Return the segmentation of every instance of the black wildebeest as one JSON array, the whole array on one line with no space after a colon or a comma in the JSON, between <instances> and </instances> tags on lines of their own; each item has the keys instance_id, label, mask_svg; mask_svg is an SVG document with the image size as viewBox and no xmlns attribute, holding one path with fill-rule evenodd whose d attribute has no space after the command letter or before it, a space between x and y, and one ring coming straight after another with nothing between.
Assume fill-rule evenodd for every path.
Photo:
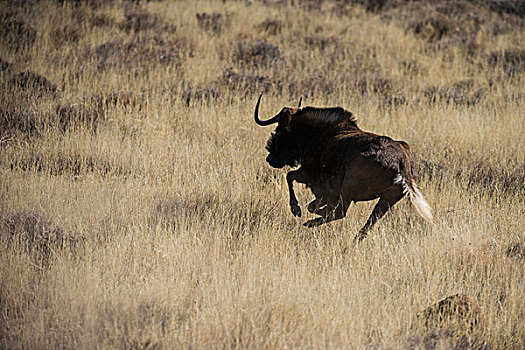
<instances>
[{"instance_id":1,"label":"black wildebeest","mask_svg":"<svg viewBox=\"0 0 525 350\"><path fill-rule=\"evenodd\" d=\"M293 187L294 181L306 184L317 198L308 205L308 210L320 216L303 224L309 228L344 217L351 202L366 201L380 198L369 218L355 239L362 240L375 223L394 205L406 195L418 213L428 221L432 221L432 210L417 187L415 170L408 144L402 141L396 141L390 138L363 131L357 126L355 116L341 107L326 108L300 107L284 107L275 117L262 121L258 115L262 94L257 101L255 112L255 120L258 125L263 126L277 123L276 129L268 141L266 148L269 153L266 159L270 166L280 169L286 165L300 168L288 172L286 177L289 189L291 211L294 216L301 216L301 212Z\"/></svg>"}]
</instances>

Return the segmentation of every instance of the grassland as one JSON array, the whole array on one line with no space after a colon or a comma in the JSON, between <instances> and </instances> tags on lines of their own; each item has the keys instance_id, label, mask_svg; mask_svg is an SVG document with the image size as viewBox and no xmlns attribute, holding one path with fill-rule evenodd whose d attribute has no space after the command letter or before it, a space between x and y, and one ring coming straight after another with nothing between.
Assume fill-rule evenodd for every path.
<instances>
[{"instance_id":1,"label":"grassland","mask_svg":"<svg viewBox=\"0 0 525 350\"><path fill-rule=\"evenodd\" d=\"M457 2L345 1L204 1L118 2L95 0L88 3L70 1L2 2L0 12L0 347L9 349L102 348L151 349L193 348L520 349L525 348L525 25L523 5L517 1ZM354 247L351 241L368 216L374 203L352 204L346 219L308 230L289 211L283 170L271 169L265 162L265 142L272 128L258 128L252 120L255 101L260 92L265 92L261 112L266 118L303 97L306 105L344 107L356 114L361 128L409 142L418 161L419 186L435 212L434 224L424 223L404 200L379 223L364 242ZM445 324L431 328L421 320L422 311L439 300L461 292L479 303L483 318L472 330ZM313 195L298 188L299 203L304 206Z\"/></svg>"}]
</instances>

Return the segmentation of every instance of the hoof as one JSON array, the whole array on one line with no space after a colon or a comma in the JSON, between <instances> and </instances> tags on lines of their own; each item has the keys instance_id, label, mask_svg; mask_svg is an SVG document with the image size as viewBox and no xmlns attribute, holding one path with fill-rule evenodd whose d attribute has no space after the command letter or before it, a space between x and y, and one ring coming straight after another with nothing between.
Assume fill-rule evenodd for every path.
<instances>
[{"instance_id":1,"label":"hoof","mask_svg":"<svg viewBox=\"0 0 525 350\"><path fill-rule=\"evenodd\" d=\"M308 221L303 224L303 226L310 228L319 226L323 224L324 223L324 219L322 218L317 218Z\"/></svg>"},{"instance_id":2,"label":"hoof","mask_svg":"<svg viewBox=\"0 0 525 350\"><path fill-rule=\"evenodd\" d=\"M360 243L362 241L367 237L367 234L365 233L360 233L356 235L353 241L354 244Z\"/></svg>"},{"instance_id":3,"label":"hoof","mask_svg":"<svg viewBox=\"0 0 525 350\"><path fill-rule=\"evenodd\" d=\"M310 203L307 208L307 209L310 213L323 216L326 210L325 211L325 207L321 207L315 203Z\"/></svg>"}]
</instances>

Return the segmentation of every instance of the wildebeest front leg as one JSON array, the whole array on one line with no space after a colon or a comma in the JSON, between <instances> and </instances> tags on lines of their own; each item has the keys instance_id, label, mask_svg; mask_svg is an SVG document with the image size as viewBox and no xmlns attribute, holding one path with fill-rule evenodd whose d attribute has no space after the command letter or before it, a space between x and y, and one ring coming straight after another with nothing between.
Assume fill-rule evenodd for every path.
<instances>
[{"instance_id":1,"label":"wildebeest front leg","mask_svg":"<svg viewBox=\"0 0 525 350\"><path fill-rule=\"evenodd\" d=\"M291 211L294 216L301 217L301 209L298 204L297 198L296 198L293 186L293 181L304 182L302 170L300 169L297 170L288 172L287 175L287 182L289 191L290 201L289 199L290 207Z\"/></svg>"}]
</instances>

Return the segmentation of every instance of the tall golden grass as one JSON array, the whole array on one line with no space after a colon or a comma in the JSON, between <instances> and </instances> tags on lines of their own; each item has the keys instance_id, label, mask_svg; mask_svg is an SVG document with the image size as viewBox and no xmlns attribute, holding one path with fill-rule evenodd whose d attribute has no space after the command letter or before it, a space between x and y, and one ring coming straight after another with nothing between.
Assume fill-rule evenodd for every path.
<instances>
[{"instance_id":1,"label":"tall golden grass","mask_svg":"<svg viewBox=\"0 0 525 350\"><path fill-rule=\"evenodd\" d=\"M113 1L4 3L0 7L0 114L0 348L167 348L459 348L504 349L525 347L525 88L525 23L519 2L346 2L328 1L167 1L139 3ZM419 186L436 213L433 225L424 223L403 200L356 247L350 243L374 207L372 201L351 206L346 219L308 230L289 211L283 170L271 169L265 162L265 142L272 128L258 128L251 118L258 93L266 93L260 112L267 117L304 96L306 105L344 107L357 114L359 127L409 142L418 161ZM422 311L439 300L458 293L467 294L479 304L483 319L474 329L424 326ZM301 205L313 197L306 189L297 189Z\"/></svg>"}]
</instances>

